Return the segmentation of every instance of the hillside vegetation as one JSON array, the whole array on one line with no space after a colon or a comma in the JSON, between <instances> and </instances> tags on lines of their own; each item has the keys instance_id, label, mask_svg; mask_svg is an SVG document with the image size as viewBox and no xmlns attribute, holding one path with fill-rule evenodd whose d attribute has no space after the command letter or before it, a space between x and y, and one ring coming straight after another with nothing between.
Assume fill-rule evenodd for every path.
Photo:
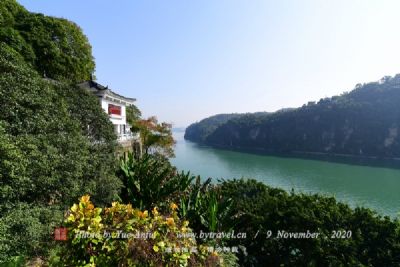
<instances>
[{"instance_id":1,"label":"hillside vegetation","mask_svg":"<svg viewBox=\"0 0 400 267\"><path fill-rule=\"evenodd\" d=\"M29 12L13 0L0 0L0 105L1 109L0 118L0 263L18 255L29 256L46 255L48 249L54 246L52 239L53 227L62 223L64 210L80 196L86 193L91 194L95 203L100 204L110 203L118 194L121 184L115 173L116 161L114 153L116 148L116 139L112 125L98 103L96 97L76 87L76 82L89 78L94 69L94 62L88 40L77 25L64 19L59 19Z\"/></svg>"},{"instance_id":2,"label":"hillside vegetation","mask_svg":"<svg viewBox=\"0 0 400 267\"><path fill-rule=\"evenodd\" d=\"M200 122L192 124L185 130L185 138L186 138L193 141L200 142L204 142L209 135L214 132L217 128L231 119L236 118L241 116L243 114L219 114L207 118L200 121Z\"/></svg>"},{"instance_id":3,"label":"hillside vegetation","mask_svg":"<svg viewBox=\"0 0 400 267\"><path fill-rule=\"evenodd\" d=\"M245 117L249 115L256 117L261 117L270 114L266 112L258 112L256 113L247 113L239 114L241 113L225 114L218 114L204 119L197 123L192 124L186 128L184 137L189 140L201 143L203 143L207 140L208 136L212 134L218 127L224 124L230 120L242 117Z\"/></svg>"},{"instance_id":4,"label":"hillside vegetation","mask_svg":"<svg viewBox=\"0 0 400 267\"><path fill-rule=\"evenodd\" d=\"M372 82L363 85L359 84L351 92L329 98L322 99L316 103L312 102L295 109L290 109L264 115L254 114L248 114L229 119L222 123L215 123L211 120L205 119L188 127L185 138L189 140L218 147L244 149L254 149L276 153L308 153L341 154L366 157L391 158L400 157L400 73L394 77L385 77L378 82Z\"/></svg>"}]
</instances>

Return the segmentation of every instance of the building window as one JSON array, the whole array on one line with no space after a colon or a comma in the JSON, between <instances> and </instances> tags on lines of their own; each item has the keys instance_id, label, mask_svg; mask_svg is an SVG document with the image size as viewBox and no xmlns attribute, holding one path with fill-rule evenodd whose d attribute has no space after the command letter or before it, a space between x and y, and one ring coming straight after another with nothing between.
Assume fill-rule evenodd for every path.
<instances>
[{"instance_id":1,"label":"building window","mask_svg":"<svg viewBox=\"0 0 400 267\"><path fill-rule=\"evenodd\" d=\"M121 106L113 105L114 104L109 104L108 107L108 114L111 115L117 115L121 116Z\"/></svg>"}]
</instances>

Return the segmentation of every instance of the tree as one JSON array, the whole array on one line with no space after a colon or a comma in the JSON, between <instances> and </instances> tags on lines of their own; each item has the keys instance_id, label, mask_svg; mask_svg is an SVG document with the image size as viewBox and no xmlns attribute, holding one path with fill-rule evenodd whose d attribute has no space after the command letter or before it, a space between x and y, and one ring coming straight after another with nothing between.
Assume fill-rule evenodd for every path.
<instances>
[{"instance_id":1,"label":"tree","mask_svg":"<svg viewBox=\"0 0 400 267\"><path fill-rule=\"evenodd\" d=\"M91 51L91 47L87 38L76 24L65 19L56 18L28 12L14 0L2 0L0 10L0 41L6 43L20 53L24 58L27 63L32 64L41 76L45 76L52 79L61 80L65 80L71 82L78 82L89 79L95 68L94 60Z\"/></svg>"},{"instance_id":2,"label":"tree","mask_svg":"<svg viewBox=\"0 0 400 267\"><path fill-rule=\"evenodd\" d=\"M14 0L3 0L1 1L0 10L0 15L1 13L0 20L0 25L3 26L9 26L14 25L15 22L19 15L23 13L27 13L27 11L20 5Z\"/></svg>"},{"instance_id":3,"label":"tree","mask_svg":"<svg viewBox=\"0 0 400 267\"><path fill-rule=\"evenodd\" d=\"M141 111L139 109L136 105L133 105L126 107L126 114L127 122L132 126L136 124L136 122L140 120L142 115Z\"/></svg>"},{"instance_id":4,"label":"tree","mask_svg":"<svg viewBox=\"0 0 400 267\"><path fill-rule=\"evenodd\" d=\"M67 204L85 191L90 191L96 195L96 187L100 186L104 180L97 185L96 180L108 179L113 176L116 164L113 154L116 144L109 120L99 106L95 97L91 95L62 83L50 82L41 78L35 71L31 69L14 50L0 43L0 68L2 72L0 79L0 104L3 110L0 115L0 121L4 126L3 135L7 136L8 146L15 146L15 151L22 151L20 160L9 160L10 164L26 164L22 167L18 167L19 173L13 171L5 174L1 183L15 189L14 200L40 203ZM108 190L98 191L98 200L111 200L118 191L118 180L115 176ZM91 127L98 129L91 140L83 130ZM9 175L14 175L25 181L20 187Z\"/></svg>"},{"instance_id":5,"label":"tree","mask_svg":"<svg viewBox=\"0 0 400 267\"><path fill-rule=\"evenodd\" d=\"M175 145L175 141L172 135L172 125L164 122L162 123L158 123L157 117L153 116L146 119L138 120L137 125L139 129L142 143L144 150L146 154L154 153L158 153L168 157L173 157L174 155L173 146Z\"/></svg>"},{"instance_id":6,"label":"tree","mask_svg":"<svg viewBox=\"0 0 400 267\"><path fill-rule=\"evenodd\" d=\"M112 124L99 105L95 96L76 87L76 81L88 78L95 67L87 39L76 25L63 19L58 19L30 13L13 0L2 0L0 10L0 105L2 109L0 118L0 263L14 255L29 256L44 256L51 247L51 228L58 224L65 208L69 206L80 195L89 193L99 206L116 199L122 183L115 174L117 164L115 156L117 144ZM43 73L50 79L44 79Z\"/></svg>"},{"instance_id":7,"label":"tree","mask_svg":"<svg viewBox=\"0 0 400 267\"><path fill-rule=\"evenodd\" d=\"M172 125L164 122L160 124L155 116L150 117L147 119L141 119L141 112L135 105L127 107L126 111L127 121L131 126L131 131L140 133L141 140L144 150L145 154L150 154L157 153L169 157L173 157L174 153L173 148L175 144L172 134Z\"/></svg>"}]
</instances>

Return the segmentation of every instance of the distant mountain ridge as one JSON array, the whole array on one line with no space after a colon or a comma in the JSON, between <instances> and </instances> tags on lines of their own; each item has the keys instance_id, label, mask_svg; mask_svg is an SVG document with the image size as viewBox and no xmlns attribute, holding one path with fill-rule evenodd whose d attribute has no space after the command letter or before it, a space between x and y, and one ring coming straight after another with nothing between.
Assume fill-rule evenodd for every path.
<instances>
[{"instance_id":1,"label":"distant mountain ridge","mask_svg":"<svg viewBox=\"0 0 400 267\"><path fill-rule=\"evenodd\" d=\"M363 84L358 84L351 92L329 98L322 99L316 103L310 102L299 108L291 109L285 109L272 113L222 114L213 116L191 125L186 130L184 139L216 147L239 149L248 149L276 153L301 153L332 154L368 157L387 158L396 158L400 156L400 73L394 77L386 76L379 81Z\"/></svg>"},{"instance_id":2,"label":"distant mountain ridge","mask_svg":"<svg viewBox=\"0 0 400 267\"><path fill-rule=\"evenodd\" d=\"M207 137L211 134L220 126L230 120L251 114L254 116L258 115L262 116L270 113L265 112L259 112L257 113L250 113L242 114L238 113L226 114L220 114L209 117L200 121L200 122L192 124L186 128L184 138L195 142L204 143Z\"/></svg>"}]
</instances>

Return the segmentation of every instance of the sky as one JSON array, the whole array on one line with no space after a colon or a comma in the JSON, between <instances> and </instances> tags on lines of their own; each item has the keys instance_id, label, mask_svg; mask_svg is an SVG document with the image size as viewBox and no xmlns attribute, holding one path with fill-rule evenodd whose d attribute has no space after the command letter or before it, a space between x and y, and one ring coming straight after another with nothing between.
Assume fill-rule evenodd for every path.
<instances>
[{"instance_id":1,"label":"sky","mask_svg":"<svg viewBox=\"0 0 400 267\"><path fill-rule=\"evenodd\" d=\"M353 89L357 83L376 81L385 76L400 73L400 36L399 32L400 18L400 1L337 0L333 1L315 0L274 0L194 0L186 1L168 0L120 0L116 1L96 0L18 0L30 11L68 19L78 24L91 43L96 63L95 75L98 81L121 95L137 98L137 104L145 117L156 115L160 121L172 123L174 127L183 127L209 116L221 113L236 113L266 111L273 111L283 108L300 106L305 103L340 94Z\"/></svg>"}]
</instances>

